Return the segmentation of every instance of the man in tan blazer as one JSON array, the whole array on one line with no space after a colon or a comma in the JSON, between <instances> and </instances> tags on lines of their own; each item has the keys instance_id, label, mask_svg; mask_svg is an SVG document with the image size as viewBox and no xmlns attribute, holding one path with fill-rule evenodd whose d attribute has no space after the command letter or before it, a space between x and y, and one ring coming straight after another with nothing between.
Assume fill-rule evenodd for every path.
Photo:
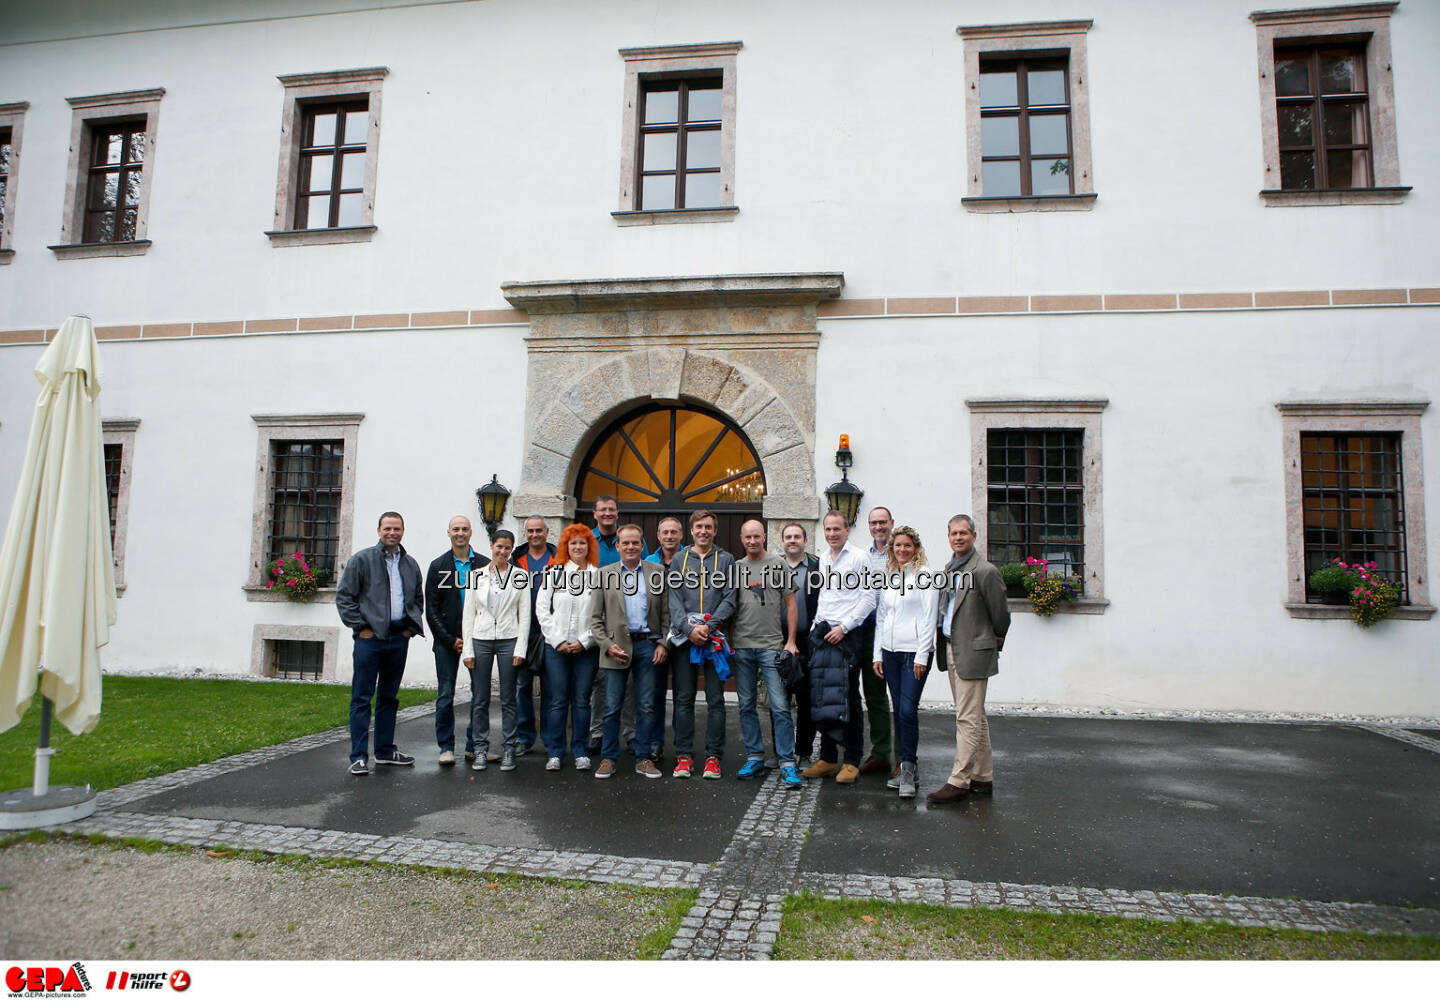
<instances>
[{"instance_id":1,"label":"man in tan blazer","mask_svg":"<svg viewBox=\"0 0 1440 1000\"><path fill-rule=\"evenodd\" d=\"M620 750L620 723L627 687L632 679L635 685L636 731L632 749L636 759L635 772L649 778L662 777L656 762L663 745L664 719L662 706L657 716L654 692L657 665L664 663L669 652L664 639L670 628L669 602L663 565L641 561L644 553L643 531L638 525L626 524L616 531L620 562L603 567L592 601L590 632L597 643L605 696L601 758L594 777L605 780L614 774Z\"/></svg>"},{"instance_id":2,"label":"man in tan blazer","mask_svg":"<svg viewBox=\"0 0 1440 1000\"><path fill-rule=\"evenodd\" d=\"M927 795L927 802L940 805L957 801L972 793L993 794L993 759L984 705L988 678L998 673L998 656L1010 623L1004 584L997 569L975 550L976 533L973 518L962 513L950 519L948 536L954 556L944 569L951 584L939 602L938 633L936 639L937 662L941 670L949 669L949 680L956 707L956 753L951 775L943 787Z\"/></svg>"}]
</instances>

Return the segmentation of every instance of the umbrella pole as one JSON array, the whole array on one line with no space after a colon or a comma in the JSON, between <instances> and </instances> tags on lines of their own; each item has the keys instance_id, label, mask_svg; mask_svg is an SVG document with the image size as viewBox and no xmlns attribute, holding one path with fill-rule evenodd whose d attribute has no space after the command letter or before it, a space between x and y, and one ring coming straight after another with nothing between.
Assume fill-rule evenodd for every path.
<instances>
[{"instance_id":1,"label":"umbrella pole","mask_svg":"<svg viewBox=\"0 0 1440 1000\"><path fill-rule=\"evenodd\" d=\"M55 751L50 746L50 734L53 711L53 703L49 698L42 695L42 711L41 715L39 741L35 756L33 793L37 798L49 793L49 783L50 759Z\"/></svg>"}]
</instances>

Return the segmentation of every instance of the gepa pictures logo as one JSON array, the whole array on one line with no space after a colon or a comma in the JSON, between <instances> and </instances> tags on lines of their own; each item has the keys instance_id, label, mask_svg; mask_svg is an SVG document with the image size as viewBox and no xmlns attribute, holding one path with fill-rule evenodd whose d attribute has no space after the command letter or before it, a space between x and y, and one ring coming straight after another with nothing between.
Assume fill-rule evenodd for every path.
<instances>
[{"instance_id":1,"label":"gepa pictures logo","mask_svg":"<svg viewBox=\"0 0 1440 1000\"><path fill-rule=\"evenodd\" d=\"M6 986L12 996L65 996L84 995L91 987L81 963L77 962L66 968L51 966L12 966L7 969L5 977Z\"/></svg>"}]
</instances>

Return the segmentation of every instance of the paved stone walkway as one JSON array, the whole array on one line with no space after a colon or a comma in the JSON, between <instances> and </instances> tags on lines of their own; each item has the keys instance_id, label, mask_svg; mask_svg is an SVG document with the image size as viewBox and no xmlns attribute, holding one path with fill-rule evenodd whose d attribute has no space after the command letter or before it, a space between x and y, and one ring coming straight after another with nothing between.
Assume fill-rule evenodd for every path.
<instances>
[{"instance_id":1,"label":"paved stone walkway","mask_svg":"<svg viewBox=\"0 0 1440 1000\"><path fill-rule=\"evenodd\" d=\"M499 847L445 840L137 812L124 808L145 798L347 739L348 729L337 728L99 793L97 813L87 821L66 827L67 832L212 847L218 845L269 852L639 885L662 889L697 888L701 891L663 957L670 959L769 959L779 933L782 902L790 893L807 892L829 899L871 899L881 902L920 902L959 908L1002 908L1033 912L1098 914L1169 921L1215 921L1238 925L1330 931L1440 935L1440 910L1335 902L1215 895L800 871L801 850L814 820L822 782L808 782L802 790L786 791L774 770L765 778L717 864L517 847ZM1393 726L1363 724L1361 728L1433 753L1440 753L1440 740ZM398 713L400 723L426 717L434 708L419 705Z\"/></svg>"}]
</instances>

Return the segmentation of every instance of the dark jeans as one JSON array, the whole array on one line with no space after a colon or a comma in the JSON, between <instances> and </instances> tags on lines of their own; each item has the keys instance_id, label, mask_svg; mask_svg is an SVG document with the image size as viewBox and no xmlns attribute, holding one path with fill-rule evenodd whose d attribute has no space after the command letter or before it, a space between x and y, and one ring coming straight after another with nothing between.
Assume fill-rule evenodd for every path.
<instances>
[{"instance_id":1,"label":"dark jeans","mask_svg":"<svg viewBox=\"0 0 1440 1000\"><path fill-rule=\"evenodd\" d=\"M860 688L860 666L857 662L858 632L845 635L839 644L842 653L850 665L847 674L847 684L848 720L843 729L842 740L845 748L844 763L859 766L861 759L864 725ZM832 763L839 763L837 742L829 732L822 730L820 756L822 760ZM864 653L865 659L871 655L872 649L867 649Z\"/></svg>"},{"instance_id":2,"label":"dark jeans","mask_svg":"<svg viewBox=\"0 0 1440 1000\"><path fill-rule=\"evenodd\" d=\"M666 702L671 669L679 652L672 647L668 649L668 657L665 662L654 665L652 669L652 707L654 727L648 745L637 735L637 747L653 761L658 761L663 753L665 738Z\"/></svg>"},{"instance_id":3,"label":"dark jeans","mask_svg":"<svg viewBox=\"0 0 1440 1000\"><path fill-rule=\"evenodd\" d=\"M452 649L436 648L434 652L438 690L436 702L435 731L437 743L441 750L454 751L454 728L455 724L454 697L461 655ZM468 753L474 749L473 726L467 719L465 749Z\"/></svg>"},{"instance_id":4,"label":"dark jeans","mask_svg":"<svg viewBox=\"0 0 1440 1000\"><path fill-rule=\"evenodd\" d=\"M516 738L518 746L529 747L533 745L546 725L547 697L548 686L545 667L545 654L546 646L543 636L537 628L532 628L525 654L526 662L516 673L516 693L517 719ZM540 682L540 712L536 712L534 682L537 677Z\"/></svg>"},{"instance_id":5,"label":"dark jeans","mask_svg":"<svg viewBox=\"0 0 1440 1000\"><path fill-rule=\"evenodd\" d=\"M630 669L625 670L601 669L604 679L604 702L601 759L614 761L618 759L621 747L621 722L627 691L633 691L632 699L636 707L635 734L631 749L638 760L649 756L651 746L657 741L653 707L653 690L655 667L653 662L654 642L648 639L634 639Z\"/></svg>"},{"instance_id":6,"label":"dark jeans","mask_svg":"<svg viewBox=\"0 0 1440 1000\"><path fill-rule=\"evenodd\" d=\"M688 642L672 650L671 657L674 680L674 710L673 714L674 746L676 755L694 756L695 706L699 669L690 659L691 646ZM726 737L725 724L725 706L723 685L712 664L706 663L704 667L705 698L707 710L706 741L705 755L723 758Z\"/></svg>"},{"instance_id":7,"label":"dark jeans","mask_svg":"<svg viewBox=\"0 0 1440 1000\"><path fill-rule=\"evenodd\" d=\"M925 682L924 678L917 679L914 674L915 652L897 652L882 649L882 659L886 681L894 708L894 723L899 751L899 761L916 763L918 750L918 705Z\"/></svg>"},{"instance_id":8,"label":"dark jeans","mask_svg":"<svg viewBox=\"0 0 1440 1000\"><path fill-rule=\"evenodd\" d=\"M489 745L489 710L491 697L492 661L499 678L503 747L514 750L516 739L516 687L513 660L516 639L488 640L472 639L475 666L471 672L472 686L471 725L476 735L475 748L477 754L487 752Z\"/></svg>"},{"instance_id":9,"label":"dark jeans","mask_svg":"<svg viewBox=\"0 0 1440 1000\"><path fill-rule=\"evenodd\" d=\"M886 680L876 675L873 670L873 658L875 623L872 618L859 629L857 656L862 665L861 688L868 717L871 757L894 763L895 758L891 724L892 715Z\"/></svg>"},{"instance_id":10,"label":"dark jeans","mask_svg":"<svg viewBox=\"0 0 1440 1000\"><path fill-rule=\"evenodd\" d=\"M375 725L374 748L376 754L389 754L397 749L394 740L396 713L399 705L398 694L406 662L409 640L400 633L403 625L392 629L390 638L354 638L352 689L350 708L351 761L366 761L371 719L371 700L375 699L374 716Z\"/></svg>"},{"instance_id":11,"label":"dark jeans","mask_svg":"<svg viewBox=\"0 0 1440 1000\"><path fill-rule=\"evenodd\" d=\"M801 682L792 693L795 699L795 709L792 717L795 721L795 754L801 758L812 758L815 751L815 739L817 731L811 712L809 676L807 668ZM801 663L805 663L808 656L808 644L803 642L799 644L801 651Z\"/></svg>"},{"instance_id":12,"label":"dark jeans","mask_svg":"<svg viewBox=\"0 0 1440 1000\"><path fill-rule=\"evenodd\" d=\"M598 664L598 650L589 649L577 654L565 654L546 644L546 679L549 691L546 713L545 741L549 757L563 758L566 744L565 737L568 713L571 732L571 750L574 757L588 756L588 742L590 718L590 700Z\"/></svg>"}]
</instances>

